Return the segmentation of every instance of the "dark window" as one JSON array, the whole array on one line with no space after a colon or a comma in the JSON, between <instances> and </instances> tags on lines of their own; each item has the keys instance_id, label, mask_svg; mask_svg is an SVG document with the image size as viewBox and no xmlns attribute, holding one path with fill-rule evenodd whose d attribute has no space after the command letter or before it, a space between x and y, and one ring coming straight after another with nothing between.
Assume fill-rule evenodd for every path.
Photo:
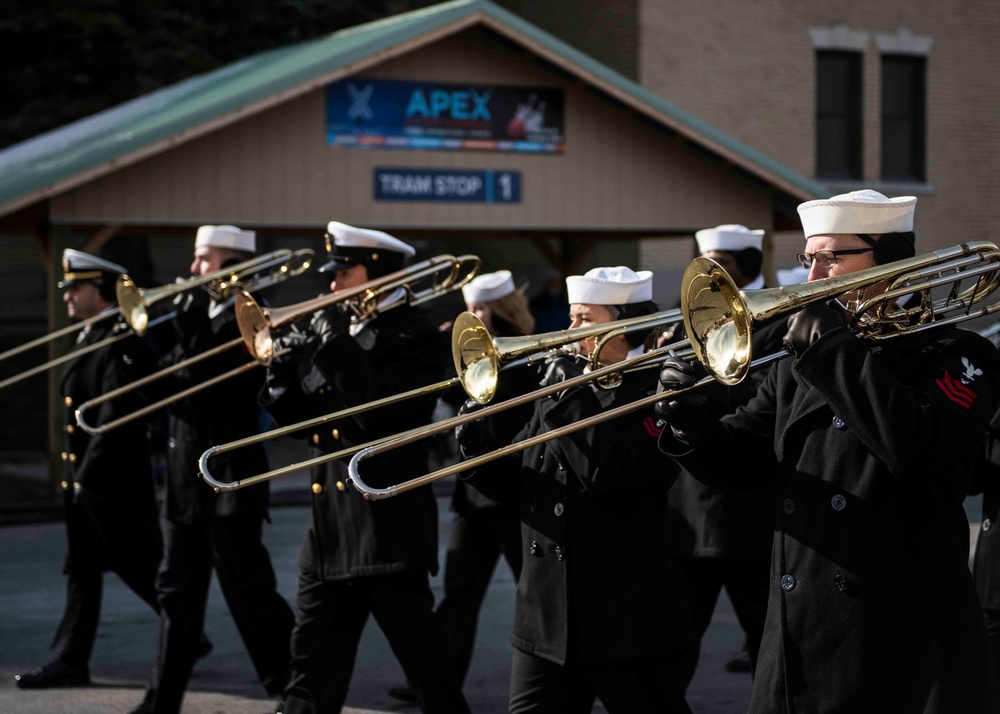
<instances>
[{"instance_id":1,"label":"dark window","mask_svg":"<svg viewBox=\"0 0 1000 714\"><path fill-rule=\"evenodd\" d=\"M926 58L906 55L882 55L881 176L883 180L924 181L926 177L925 166L926 119Z\"/></svg>"},{"instance_id":2,"label":"dark window","mask_svg":"<svg viewBox=\"0 0 1000 714\"><path fill-rule=\"evenodd\" d=\"M816 174L818 178L833 179L862 179L862 54L854 52L818 51L816 57L817 62L816 119Z\"/></svg>"}]
</instances>

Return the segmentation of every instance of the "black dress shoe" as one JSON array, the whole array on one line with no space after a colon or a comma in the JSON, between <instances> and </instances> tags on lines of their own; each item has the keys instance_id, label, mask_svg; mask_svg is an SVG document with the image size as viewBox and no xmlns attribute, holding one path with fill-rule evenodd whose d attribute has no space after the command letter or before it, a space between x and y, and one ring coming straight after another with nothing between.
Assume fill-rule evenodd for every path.
<instances>
[{"instance_id":1,"label":"black dress shoe","mask_svg":"<svg viewBox=\"0 0 1000 714\"><path fill-rule=\"evenodd\" d=\"M396 699L409 704L418 704L418 698L416 693L410 686L404 686L398 685L389 688L387 691L388 695Z\"/></svg>"},{"instance_id":2,"label":"black dress shoe","mask_svg":"<svg viewBox=\"0 0 1000 714\"><path fill-rule=\"evenodd\" d=\"M60 660L55 660L40 668L27 673L15 675L16 686L25 689L36 689L60 687L72 687L90 685L89 671L86 665L77 665L65 663Z\"/></svg>"}]
</instances>

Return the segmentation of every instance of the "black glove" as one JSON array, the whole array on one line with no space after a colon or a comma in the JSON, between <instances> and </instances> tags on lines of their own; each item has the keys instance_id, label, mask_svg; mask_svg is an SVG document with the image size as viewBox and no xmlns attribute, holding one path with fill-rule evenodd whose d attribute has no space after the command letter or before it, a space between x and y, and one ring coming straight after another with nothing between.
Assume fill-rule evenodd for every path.
<instances>
[{"instance_id":1,"label":"black glove","mask_svg":"<svg viewBox=\"0 0 1000 714\"><path fill-rule=\"evenodd\" d=\"M318 311L313 314L309 327L311 332L319 339L320 344L324 344L329 340L348 331L351 320L351 313L347 310L335 306Z\"/></svg>"},{"instance_id":2,"label":"black glove","mask_svg":"<svg viewBox=\"0 0 1000 714\"><path fill-rule=\"evenodd\" d=\"M581 356L574 356L558 355L547 360L539 366L539 372L541 376L540 385L544 387L553 385L583 374L587 361ZM564 390L550 395L553 400L560 400L569 390Z\"/></svg>"},{"instance_id":3,"label":"black glove","mask_svg":"<svg viewBox=\"0 0 1000 714\"><path fill-rule=\"evenodd\" d=\"M679 439L689 442L696 440L705 430L711 415L711 408L706 397L694 391L674 396L669 396L655 404L654 410L658 418L663 422L670 425L675 436ZM657 392L662 393L691 387L707 374L700 363L694 364L678 358L670 358L664 362L660 374Z\"/></svg>"},{"instance_id":4,"label":"black glove","mask_svg":"<svg viewBox=\"0 0 1000 714\"><path fill-rule=\"evenodd\" d=\"M787 330L783 340L784 346L795 355L799 356L824 334L832 330L845 326L845 312L836 301L825 303L821 302L812 304L788 318L787 323Z\"/></svg>"},{"instance_id":5,"label":"black glove","mask_svg":"<svg viewBox=\"0 0 1000 714\"><path fill-rule=\"evenodd\" d=\"M489 418L472 421L455 427L455 435L464 457L472 457L483 453L488 449L492 434ZM485 405L480 404L474 400L468 399L460 408L457 414L462 415L471 413L481 410Z\"/></svg>"},{"instance_id":6,"label":"black glove","mask_svg":"<svg viewBox=\"0 0 1000 714\"><path fill-rule=\"evenodd\" d=\"M272 390L286 387L292 383L297 376L299 366L302 362L306 345L310 339L309 335L293 327L292 329L274 338L273 343L273 352L275 356L267 367L266 384L267 390Z\"/></svg>"}]
</instances>

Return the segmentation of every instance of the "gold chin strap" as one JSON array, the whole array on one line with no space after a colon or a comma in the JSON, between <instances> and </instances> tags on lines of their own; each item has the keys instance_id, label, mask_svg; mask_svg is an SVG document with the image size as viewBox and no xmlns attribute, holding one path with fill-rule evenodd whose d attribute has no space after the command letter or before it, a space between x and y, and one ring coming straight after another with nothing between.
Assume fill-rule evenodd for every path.
<instances>
[{"instance_id":1,"label":"gold chin strap","mask_svg":"<svg viewBox=\"0 0 1000 714\"><path fill-rule=\"evenodd\" d=\"M72 281L93 280L102 277L101 271L89 271L85 272L65 272L63 279L65 281Z\"/></svg>"}]
</instances>

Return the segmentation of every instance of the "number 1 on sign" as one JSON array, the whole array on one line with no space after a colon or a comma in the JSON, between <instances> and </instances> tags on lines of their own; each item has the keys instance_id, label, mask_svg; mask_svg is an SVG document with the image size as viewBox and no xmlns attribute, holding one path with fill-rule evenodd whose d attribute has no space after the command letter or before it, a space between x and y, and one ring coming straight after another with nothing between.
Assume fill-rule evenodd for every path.
<instances>
[{"instance_id":1,"label":"number 1 on sign","mask_svg":"<svg viewBox=\"0 0 1000 714\"><path fill-rule=\"evenodd\" d=\"M510 175L506 173L499 174L498 180L501 190L502 200L509 201L512 199L512 181Z\"/></svg>"}]
</instances>

